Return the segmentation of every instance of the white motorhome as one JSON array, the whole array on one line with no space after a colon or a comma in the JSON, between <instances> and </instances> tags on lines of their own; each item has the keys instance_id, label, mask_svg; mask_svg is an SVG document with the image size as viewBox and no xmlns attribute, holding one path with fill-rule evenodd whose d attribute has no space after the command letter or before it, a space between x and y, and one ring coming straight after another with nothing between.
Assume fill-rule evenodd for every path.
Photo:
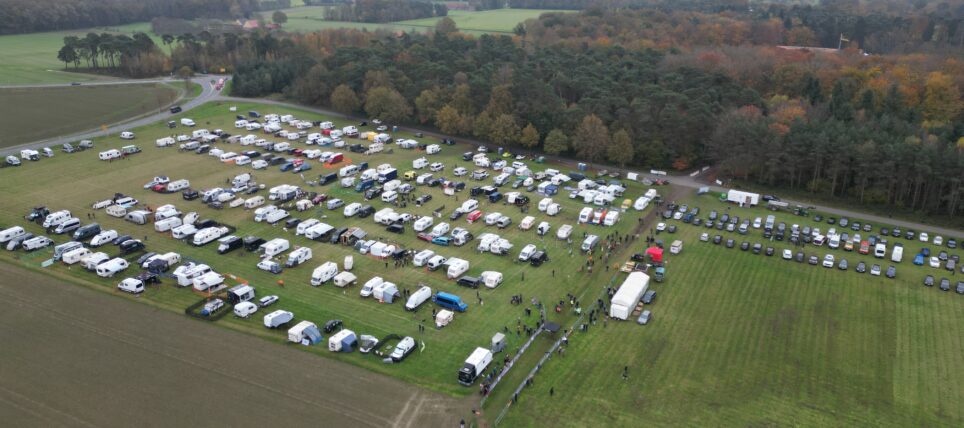
<instances>
[{"instance_id":1,"label":"white motorhome","mask_svg":"<svg viewBox=\"0 0 964 428\"><path fill-rule=\"evenodd\" d=\"M256 209L254 215L254 222L263 222L266 216L270 213L279 209L274 205L268 205Z\"/></svg>"},{"instance_id":2,"label":"white motorhome","mask_svg":"<svg viewBox=\"0 0 964 428\"><path fill-rule=\"evenodd\" d=\"M115 149L111 149L103 152L100 152L98 156L100 160L108 161L114 159L121 158L122 154L119 150Z\"/></svg>"},{"instance_id":3,"label":"white motorhome","mask_svg":"<svg viewBox=\"0 0 964 428\"><path fill-rule=\"evenodd\" d=\"M311 259L312 257L312 252L311 248L307 247L300 247L289 253L288 258L285 264L286 267L294 267L299 265Z\"/></svg>"},{"instance_id":4,"label":"white motorhome","mask_svg":"<svg viewBox=\"0 0 964 428\"><path fill-rule=\"evenodd\" d=\"M413 159L412 166L415 169L422 169L428 166L429 162L426 158L422 157L414 160Z\"/></svg>"},{"instance_id":5,"label":"white motorhome","mask_svg":"<svg viewBox=\"0 0 964 428\"><path fill-rule=\"evenodd\" d=\"M70 211L66 210L61 210L48 214L45 218L43 224L43 228L49 228L57 226L72 217Z\"/></svg>"},{"instance_id":6,"label":"white motorhome","mask_svg":"<svg viewBox=\"0 0 964 428\"><path fill-rule=\"evenodd\" d=\"M478 200L473 199L465 200L459 208L460 213L469 213L473 211L478 209L479 205Z\"/></svg>"},{"instance_id":7,"label":"white motorhome","mask_svg":"<svg viewBox=\"0 0 964 428\"><path fill-rule=\"evenodd\" d=\"M182 225L182 219L178 217L171 217L155 222L154 227L157 232L166 232L171 230Z\"/></svg>"},{"instance_id":8,"label":"white motorhome","mask_svg":"<svg viewBox=\"0 0 964 428\"><path fill-rule=\"evenodd\" d=\"M332 279L336 275L338 274L338 268L336 263L332 262L326 262L313 271L310 283L313 286L318 286Z\"/></svg>"}]
</instances>

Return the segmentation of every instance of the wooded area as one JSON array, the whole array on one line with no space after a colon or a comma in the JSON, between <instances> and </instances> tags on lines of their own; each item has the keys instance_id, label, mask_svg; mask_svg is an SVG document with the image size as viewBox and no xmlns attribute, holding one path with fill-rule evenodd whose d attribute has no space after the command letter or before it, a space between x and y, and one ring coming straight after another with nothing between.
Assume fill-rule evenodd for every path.
<instances>
[{"instance_id":1,"label":"wooded area","mask_svg":"<svg viewBox=\"0 0 964 428\"><path fill-rule=\"evenodd\" d=\"M246 16L259 9L258 0L5 0L0 11L0 34L12 34L119 25L135 22L148 21L156 17L187 18L238 18Z\"/></svg>"},{"instance_id":2,"label":"wooded area","mask_svg":"<svg viewBox=\"0 0 964 428\"><path fill-rule=\"evenodd\" d=\"M754 182L869 203L887 204L943 215L964 215L964 115L960 89L964 82L964 60L951 39L922 41L919 26L887 28L900 53L911 42L932 47L927 53L868 55L852 46L842 50L799 49L782 46L792 41L815 42L819 34L793 17L790 28L780 18L647 9L615 11L595 9L576 14L547 14L518 26L514 36L470 36L458 32L451 20L443 19L432 34L331 30L308 34L264 33L168 37L173 70L186 65L196 70L224 67L234 71L233 92L244 97L281 93L300 102L383 119L390 123L418 123L438 128L444 133L615 164L683 170L716 163L725 174ZM867 44L880 34L867 31ZM929 15L905 17L915 23Z\"/></svg>"},{"instance_id":3,"label":"wooded area","mask_svg":"<svg viewBox=\"0 0 964 428\"><path fill-rule=\"evenodd\" d=\"M444 3L434 3L429 1L415 0L357 0L353 2L330 7L325 12L325 20L375 23L382 23L447 15L448 10Z\"/></svg>"}]
</instances>

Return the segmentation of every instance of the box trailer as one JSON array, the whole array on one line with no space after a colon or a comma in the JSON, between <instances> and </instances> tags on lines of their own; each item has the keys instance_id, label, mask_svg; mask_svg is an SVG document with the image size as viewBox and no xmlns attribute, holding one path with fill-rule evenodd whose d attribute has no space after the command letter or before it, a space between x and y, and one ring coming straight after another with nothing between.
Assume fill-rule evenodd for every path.
<instances>
[{"instance_id":1,"label":"box trailer","mask_svg":"<svg viewBox=\"0 0 964 428\"><path fill-rule=\"evenodd\" d=\"M612 298L610 308L610 317L624 320L628 319L631 314L648 288L650 277L642 272L631 272Z\"/></svg>"},{"instance_id":2,"label":"box trailer","mask_svg":"<svg viewBox=\"0 0 964 428\"><path fill-rule=\"evenodd\" d=\"M742 207L747 206L754 206L759 203L760 195L756 193L746 192L735 190L730 190L727 194L727 201L735 203Z\"/></svg>"},{"instance_id":3,"label":"box trailer","mask_svg":"<svg viewBox=\"0 0 964 428\"><path fill-rule=\"evenodd\" d=\"M478 347L472 353L465 361L463 366L458 373L458 379L459 383L465 386L471 386L475 381L485 370L492 361L493 355L489 349Z\"/></svg>"}]
</instances>

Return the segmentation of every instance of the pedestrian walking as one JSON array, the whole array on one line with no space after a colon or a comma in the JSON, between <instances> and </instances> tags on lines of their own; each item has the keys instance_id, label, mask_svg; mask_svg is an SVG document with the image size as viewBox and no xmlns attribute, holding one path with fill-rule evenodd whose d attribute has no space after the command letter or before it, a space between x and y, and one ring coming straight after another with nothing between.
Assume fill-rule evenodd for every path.
<instances>
[{"instance_id":1,"label":"pedestrian walking","mask_svg":"<svg viewBox=\"0 0 964 428\"><path fill-rule=\"evenodd\" d=\"M627 380L628 378L628 366L625 366L624 369L622 376L623 380Z\"/></svg>"},{"instance_id":2,"label":"pedestrian walking","mask_svg":"<svg viewBox=\"0 0 964 428\"><path fill-rule=\"evenodd\" d=\"M549 393L550 397L554 396L554 388L552 387L550 387Z\"/></svg>"}]
</instances>

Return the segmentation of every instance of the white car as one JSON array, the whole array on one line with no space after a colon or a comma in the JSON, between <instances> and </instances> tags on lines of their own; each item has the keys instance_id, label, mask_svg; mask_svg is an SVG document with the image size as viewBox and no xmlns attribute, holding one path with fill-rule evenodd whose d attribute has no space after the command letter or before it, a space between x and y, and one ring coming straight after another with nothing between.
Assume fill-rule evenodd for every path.
<instances>
[{"instance_id":1,"label":"white car","mask_svg":"<svg viewBox=\"0 0 964 428\"><path fill-rule=\"evenodd\" d=\"M666 224L662 222L661 222L657 224L656 229L658 231L664 231L666 228Z\"/></svg>"},{"instance_id":2,"label":"white car","mask_svg":"<svg viewBox=\"0 0 964 428\"><path fill-rule=\"evenodd\" d=\"M707 233L702 233L700 237L700 241L707 242L709 239L709 234Z\"/></svg>"},{"instance_id":3,"label":"white car","mask_svg":"<svg viewBox=\"0 0 964 428\"><path fill-rule=\"evenodd\" d=\"M930 267L935 268L939 268L940 266L940 261L938 257L931 257L929 261L929 263Z\"/></svg>"},{"instance_id":4,"label":"white car","mask_svg":"<svg viewBox=\"0 0 964 428\"><path fill-rule=\"evenodd\" d=\"M787 260L791 260L793 256L793 254L791 250L789 249L784 249L783 252L783 259Z\"/></svg>"},{"instance_id":5,"label":"white car","mask_svg":"<svg viewBox=\"0 0 964 428\"><path fill-rule=\"evenodd\" d=\"M939 236L935 236L933 240L933 244L939 246L943 245L943 237Z\"/></svg>"},{"instance_id":6,"label":"white car","mask_svg":"<svg viewBox=\"0 0 964 428\"><path fill-rule=\"evenodd\" d=\"M683 213L678 211L672 215L674 220L679 220L683 217Z\"/></svg>"},{"instance_id":7,"label":"white car","mask_svg":"<svg viewBox=\"0 0 964 428\"><path fill-rule=\"evenodd\" d=\"M133 132L125 131L126 132L121 132L120 137L122 139L127 140L131 140L135 138L135 134Z\"/></svg>"},{"instance_id":8,"label":"white car","mask_svg":"<svg viewBox=\"0 0 964 428\"><path fill-rule=\"evenodd\" d=\"M823 267L828 268L832 268L835 264L834 256L831 254L827 254L824 258L822 263Z\"/></svg>"},{"instance_id":9,"label":"white car","mask_svg":"<svg viewBox=\"0 0 964 428\"><path fill-rule=\"evenodd\" d=\"M928 242L929 240L929 236L926 232L922 232L919 234L919 238L920 242Z\"/></svg>"},{"instance_id":10,"label":"white car","mask_svg":"<svg viewBox=\"0 0 964 428\"><path fill-rule=\"evenodd\" d=\"M453 170L453 174L458 177L463 176L465 176L468 172L467 168L462 167L458 167Z\"/></svg>"},{"instance_id":11,"label":"white car","mask_svg":"<svg viewBox=\"0 0 964 428\"><path fill-rule=\"evenodd\" d=\"M275 303L280 299L277 295L268 295L270 296L265 296L260 299L258 304L262 307L266 307L271 305Z\"/></svg>"},{"instance_id":12,"label":"white car","mask_svg":"<svg viewBox=\"0 0 964 428\"><path fill-rule=\"evenodd\" d=\"M437 162L430 164L430 171L435 172L442 171L444 168L444 164Z\"/></svg>"}]
</instances>

